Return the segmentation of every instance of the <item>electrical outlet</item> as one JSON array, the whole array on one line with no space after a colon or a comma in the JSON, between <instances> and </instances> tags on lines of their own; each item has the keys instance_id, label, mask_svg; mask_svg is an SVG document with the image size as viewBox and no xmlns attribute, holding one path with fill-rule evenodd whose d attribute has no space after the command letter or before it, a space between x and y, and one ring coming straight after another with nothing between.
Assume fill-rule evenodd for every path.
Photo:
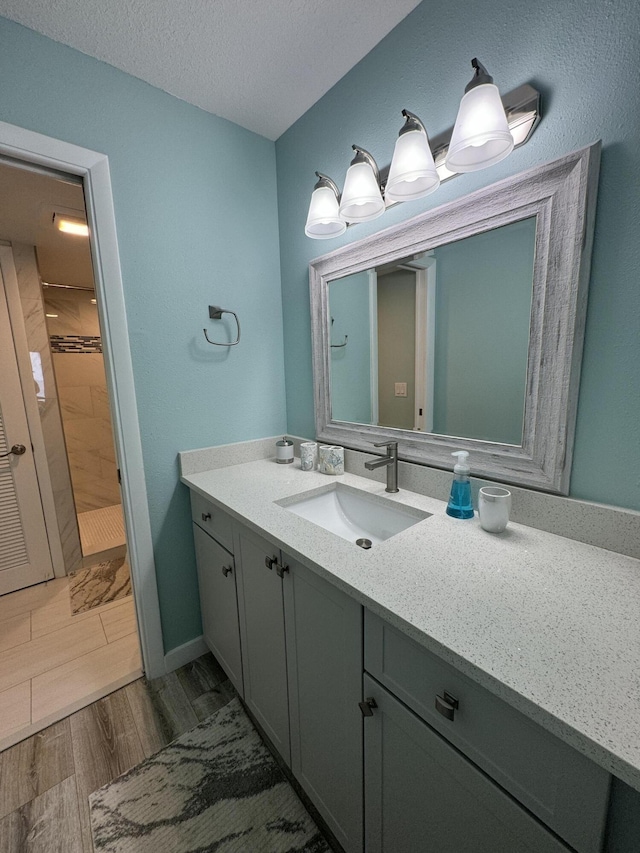
<instances>
[{"instance_id":1,"label":"electrical outlet","mask_svg":"<svg viewBox=\"0 0 640 853\"><path fill-rule=\"evenodd\" d=\"M395 382L395 397L407 397L407 382Z\"/></svg>"}]
</instances>

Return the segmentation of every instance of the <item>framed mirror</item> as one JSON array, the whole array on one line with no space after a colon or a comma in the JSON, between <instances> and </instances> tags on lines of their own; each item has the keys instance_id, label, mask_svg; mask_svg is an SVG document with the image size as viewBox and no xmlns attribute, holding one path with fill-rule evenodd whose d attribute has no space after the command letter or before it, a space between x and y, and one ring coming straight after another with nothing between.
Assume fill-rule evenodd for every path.
<instances>
[{"instance_id":1,"label":"framed mirror","mask_svg":"<svg viewBox=\"0 0 640 853\"><path fill-rule=\"evenodd\" d=\"M472 474L564 494L568 494L601 143L493 185L310 262L310 280L317 439L368 452L375 441L398 440L401 460L451 469L453 449L469 449Z\"/></svg>"}]
</instances>

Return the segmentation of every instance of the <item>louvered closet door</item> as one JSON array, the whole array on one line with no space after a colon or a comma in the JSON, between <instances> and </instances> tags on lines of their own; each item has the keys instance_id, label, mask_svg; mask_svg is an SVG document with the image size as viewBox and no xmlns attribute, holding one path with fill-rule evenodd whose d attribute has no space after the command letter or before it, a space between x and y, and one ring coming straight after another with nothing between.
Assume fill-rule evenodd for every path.
<instances>
[{"instance_id":1,"label":"louvered closet door","mask_svg":"<svg viewBox=\"0 0 640 853\"><path fill-rule=\"evenodd\" d=\"M10 455L0 459L0 595L43 581L54 576L53 570L23 397L3 282L0 275L0 457L9 451L12 446L22 444L27 448L23 455Z\"/></svg>"}]
</instances>

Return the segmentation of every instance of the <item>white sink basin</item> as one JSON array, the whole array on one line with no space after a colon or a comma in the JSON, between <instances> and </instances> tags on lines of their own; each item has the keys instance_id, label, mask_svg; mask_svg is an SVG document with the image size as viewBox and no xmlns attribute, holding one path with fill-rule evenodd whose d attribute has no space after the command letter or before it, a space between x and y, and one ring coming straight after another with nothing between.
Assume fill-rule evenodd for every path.
<instances>
[{"instance_id":1,"label":"white sink basin","mask_svg":"<svg viewBox=\"0 0 640 853\"><path fill-rule=\"evenodd\" d=\"M336 483L294 497L281 500L275 503L291 512L310 521L343 538L367 548L386 540L405 529L429 517L430 513L388 500L340 483Z\"/></svg>"}]
</instances>

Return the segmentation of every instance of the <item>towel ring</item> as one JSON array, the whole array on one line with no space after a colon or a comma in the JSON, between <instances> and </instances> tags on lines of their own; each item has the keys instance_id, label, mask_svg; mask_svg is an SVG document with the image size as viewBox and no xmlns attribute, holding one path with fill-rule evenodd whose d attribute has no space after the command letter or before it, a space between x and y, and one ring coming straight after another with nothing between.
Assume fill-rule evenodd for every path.
<instances>
[{"instance_id":1,"label":"towel ring","mask_svg":"<svg viewBox=\"0 0 640 853\"><path fill-rule=\"evenodd\" d=\"M330 342L330 348L342 348L346 346L348 341L348 336L346 333L344 336L344 342L340 344L331 344ZM331 317L331 325L332 327L335 321L333 317Z\"/></svg>"},{"instance_id":2,"label":"towel ring","mask_svg":"<svg viewBox=\"0 0 640 853\"><path fill-rule=\"evenodd\" d=\"M233 311L227 309L223 309L218 306L209 306L209 315L210 319L220 320L223 314L230 314L234 316L237 326L237 340L230 342L218 342L210 340L205 329L203 331L205 338L209 344L220 346L234 346L238 344L240 340L240 324L237 314Z\"/></svg>"}]
</instances>

